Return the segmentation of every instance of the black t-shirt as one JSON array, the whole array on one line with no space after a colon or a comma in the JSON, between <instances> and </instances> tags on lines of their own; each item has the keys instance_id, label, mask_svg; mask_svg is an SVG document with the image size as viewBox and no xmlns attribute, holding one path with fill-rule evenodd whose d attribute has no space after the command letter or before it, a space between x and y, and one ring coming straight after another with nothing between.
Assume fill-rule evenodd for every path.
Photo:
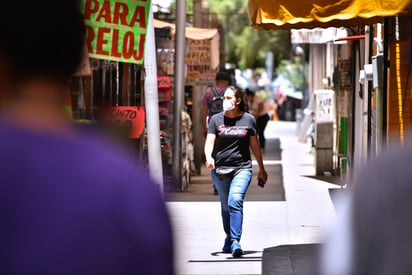
<instances>
[{"instance_id":1,"label":"black t-shirt","mask_svg":"<svg viewBox=\"0 0 412 275\"><path fill-rule=\"evenodd\" d=\"M235 118L231 118L224 116L224 112L220 112L212 117L209 124L208 133L216 134L216 138L212 156L215 160L215 167L236 168L251 168L252 166L249 145L250 136L256 135L256 122L254 117L245 111L241 116Z\"/></svg>"}]
</instances>

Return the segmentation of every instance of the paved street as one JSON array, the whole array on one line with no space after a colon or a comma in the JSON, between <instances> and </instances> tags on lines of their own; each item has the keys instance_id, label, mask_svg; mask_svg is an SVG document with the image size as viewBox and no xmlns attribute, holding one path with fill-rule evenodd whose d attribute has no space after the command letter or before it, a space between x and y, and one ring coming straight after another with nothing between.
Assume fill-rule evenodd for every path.
<instances>
[{"instance_id":1,"label":"paved street","mask_svg":"<svg viewBox=\"0 0 412 275\"><path fill-rule=\"evenodd\" d=\"M220 253L225 237L221 223L220 206L216 196L212 196L212 187L207 169L202 169L202 175L194 177L188 191L175 197L167 202L174 228L176 252L176 270L178 275L239 274L262 274L262 255L264 249L270 250L278 246L296 244L307 244L320 242L328 225L334 220L335 214L328 189L338 186L313 177L315 170L309 141L305 144L297 142L296 123L290 122L269 121L266 131L266 139L280 139L281 159L267 148L263 158L269 175L267 186L263 189L256 186L256 178L253 178L244 206L244 225L241 243L246 254L240 259L233 259L230 254L224 254ZM279 178L283 184L283 188L274 188L270 185L279 184ZM199 197L199 191L194 190L202 190L206 194ZM206 196L211 199L195 199ZM265 261L271 261L266 254ZM197 189L202 183L205 187Z\"/></svg>"}]
</instances>

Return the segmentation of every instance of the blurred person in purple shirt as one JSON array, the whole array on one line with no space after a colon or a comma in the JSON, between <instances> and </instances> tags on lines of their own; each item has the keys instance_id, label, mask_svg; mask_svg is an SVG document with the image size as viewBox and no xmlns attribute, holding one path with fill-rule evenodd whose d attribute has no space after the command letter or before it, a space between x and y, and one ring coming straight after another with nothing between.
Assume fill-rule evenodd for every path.
<instances>
[{"instance_id":1,"label":"blurred person in purple shirt","mask_svg":"<svg viewBox=\"0 0 412 275\"><path fill-rule=\"evenodd\" d=\"M0 274L174 274L173 262L174 258L171 225L165 204L158 186L153 183L144 167L120 145L109 142L107 138L72 127L63 108L70 78L80 62L84 40L83 22L78 8L79 2L72 0L49 1L5 1L2 6L0 45L0 242Z\"/></svg>"}]
</instances>

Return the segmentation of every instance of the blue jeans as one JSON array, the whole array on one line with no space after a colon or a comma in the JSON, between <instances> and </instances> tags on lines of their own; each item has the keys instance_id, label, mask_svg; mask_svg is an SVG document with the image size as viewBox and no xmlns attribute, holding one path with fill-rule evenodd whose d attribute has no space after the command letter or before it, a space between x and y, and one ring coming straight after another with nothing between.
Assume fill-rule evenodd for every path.
<instances>
[{"instance_id":1,"label":"blue jeans","mask_svg":"<svg viewBox=\"0 0 412 275\"><path fill-rule=\"evenodd\" d=\"M249 168L239 170L231 181L223 181L218 178L214 169L211 171L211 175L215 188L217 189L221 204L221 212L224 230L227 236L232 240L240 241L242 232L243 214L243 204L244 198L252 177L252 169Z\"/></svg>"}]
</instances>

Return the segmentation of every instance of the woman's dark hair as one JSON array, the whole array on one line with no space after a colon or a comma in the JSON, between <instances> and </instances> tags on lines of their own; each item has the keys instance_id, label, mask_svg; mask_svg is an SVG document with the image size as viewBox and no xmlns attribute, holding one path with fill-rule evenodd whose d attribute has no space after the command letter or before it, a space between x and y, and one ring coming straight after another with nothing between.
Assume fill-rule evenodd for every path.
<instances>
[{"instance_id":1,"label":"woman's dark hair","mask_svg":"<svg viewBox=\"0 0 412 275\"><path fill-rule=\"evenodd\" d=\"M235 93L235 98L237 99L241 99L241 100L238 106L239 110L246 112L248 112L249 109L248 106L246 93L240 88L236 86L228 86L226 89L226 90L229 89L233 90Z\"/></svg>"},{"instance_id":2,"label":"woman's dark hair","mask_svg":"<svg viewBox=\"0 0 412 275\"><path fill-rule=\"evenodd\" d=\"M247 95L255 95L255 91L252 90L248 88L247 87L245 91Z\"/></svg>"}]
</instances>

